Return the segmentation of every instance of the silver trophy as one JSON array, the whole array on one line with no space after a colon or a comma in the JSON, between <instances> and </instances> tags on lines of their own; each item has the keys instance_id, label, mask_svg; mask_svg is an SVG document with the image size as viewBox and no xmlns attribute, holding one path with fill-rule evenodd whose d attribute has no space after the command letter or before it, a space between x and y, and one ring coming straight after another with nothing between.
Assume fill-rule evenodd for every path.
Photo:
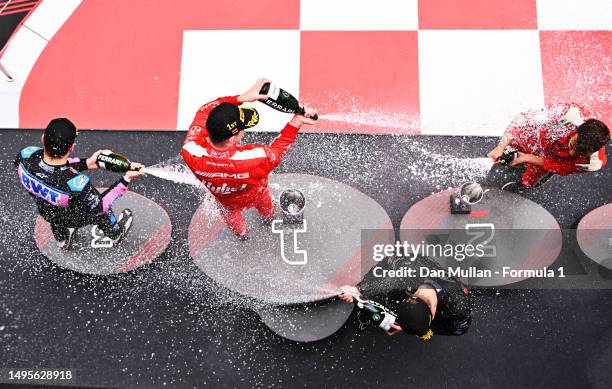
<instances>
[{"instance_id":1,"label":"silver trophy","mask_svg":"<svg viewBox=\"0 0 612 389\"><path fill-rule=\"evenodd\" d=\"M450 202L451 214L469 214L471 211L471 205L479 203L483 198L485 193L490 190L483 190L482 186L475 182L467 182L460 187L458 192L453 192L450 197Z\"/></svg>"},{"instance_id":2,"label":"silver trophy","mask_svg":"<svg viewBox=\"0 0 612 389\"><path fill-rule=\"evenodd\" d=\"M306 199L302 192L296 189L289 189L282 192L280 196L280 205L283 215L283 223L288 225L297 224L302 224L304 217L303 213L306 203Z\"/></svg>"},{"instance_id":3,"label":"silver trophy","mask_svg":"<svg viewBox=\"0 0 612 389\"><path fill-rule=\"evenodd\" d=\"M477 204L483 199L484 195L489 190L483 190L482 186L475 182L469 182L463 184L460 188L460 193L461 197L466 203L471 204Z\"/></svg>"}]
</instances>

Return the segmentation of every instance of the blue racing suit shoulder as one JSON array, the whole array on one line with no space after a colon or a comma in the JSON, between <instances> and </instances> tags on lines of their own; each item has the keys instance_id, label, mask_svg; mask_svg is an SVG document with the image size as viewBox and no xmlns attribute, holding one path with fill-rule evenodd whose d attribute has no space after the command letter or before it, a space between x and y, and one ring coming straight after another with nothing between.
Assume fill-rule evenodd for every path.
<instances>
[{"instance_id":1,"label":"blue racing suit shoulder","mask_svg":"<svg viewBox=\"0 0 612 389\"><path fill-rule=\"evenodd\" d=\"M38 151L42 150L42 148L35 146L28 146L21 150L20 155L23 158L29 158L35 153Z\"/></svg>"},{"instance_id":2,"label":"blue racing suit shoulder","mask_svg":"<svg viewBox=\"0 0 612 389\"><path fill-rule=\"evenodd\" d=\"M86 187L89 182L89 177L83 174L79 174L67 181L68 186L72 191L77 192L81 192Z\"/></svg>"}]
</instances>

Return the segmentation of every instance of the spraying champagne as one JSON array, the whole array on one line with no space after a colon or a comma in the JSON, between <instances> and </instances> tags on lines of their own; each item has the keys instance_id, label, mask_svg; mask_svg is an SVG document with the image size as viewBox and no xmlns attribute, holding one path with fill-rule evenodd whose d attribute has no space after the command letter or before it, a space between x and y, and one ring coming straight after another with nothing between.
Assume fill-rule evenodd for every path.
<instances>
[{"instance_id":1,"label":"spraying champagne","mask_svg":"<svg viewBox=\"0 0 612 389\"><path fill-rule=\"evenodd\" d=\"M295 97L286 91L275 85L268 82L261 87L260 94L267 95L267 99L261 101L265 104L279 111L287 113L295 113L303 115L306 113ZM312 116L313 121L318 119L318 115L316 114Z\"/></svg>"}]
</instances>

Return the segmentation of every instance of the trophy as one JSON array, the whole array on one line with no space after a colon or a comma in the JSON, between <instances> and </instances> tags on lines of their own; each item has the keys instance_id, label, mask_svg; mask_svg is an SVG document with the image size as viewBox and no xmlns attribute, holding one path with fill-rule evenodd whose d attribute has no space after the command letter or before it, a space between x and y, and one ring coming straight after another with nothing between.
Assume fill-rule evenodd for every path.
<instances>
[{"instance_id":1,"label":"trophy","mask_svg":"<svg viewBox=\"0 0 612 389\"><path fill-rule=\"evenodd\" d=\"M474 181L462 184L458 192L453 192L450 196L450 204L451 214L469 214L471 211L471 205L479 203L483 198L484 194L489 190L483 190L482 186Z\"/></svg>"},{"instance_id":2,"label":"trophy","mask_svg":"<svg viewBox=\"0 0 612 389\"><path fill-rule=\"evenodd\" d=\"M302 224L304 217L303 213L306 202L304 195L301 191L294 189L289 189L282 192L280 198L280 205L283 215L283 223L287 225Z\"/></svg>"}]
</instances>

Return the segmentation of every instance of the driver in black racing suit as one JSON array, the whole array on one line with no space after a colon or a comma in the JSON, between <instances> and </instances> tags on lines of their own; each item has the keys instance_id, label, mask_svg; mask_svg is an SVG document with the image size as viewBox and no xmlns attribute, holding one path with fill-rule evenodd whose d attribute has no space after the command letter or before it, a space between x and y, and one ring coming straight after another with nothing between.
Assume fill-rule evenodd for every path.
<instances>
[{"instance_id":1,"label":"driver in black racing suit","mask_svg":"<svg viewBox=\"0 0 612 389\"><path fill-rule=\"evenodd\" d=\"M117 219L111 208L113 202L127 191L129 182L133 179L144 174L142 171L130 171L101 194L90 182L89 177L80 173L85 170L98 168L96 161L99 154L111 150L98 150L90 158L84 159L69 157L76 145L75 140L79 132L72 122L64 118L58 118L51 121L45 130L42 140L45 149L33 146L24 148L16 157L15 162L20 181L25 189L35 199L39 214L50 224L54 237L61 249L70 249L77 229L90 224L97 225L114 244L119 242L130 228L133 216L129 209L124 209ZM132 168L138 169L144 166L133 162Z\"/></svg>"},{"instance_id":2,"label":"driver in black racing suit","mask_svg":"<svg viewBox=\"0 0 612 389\"><path fill-rule=\"evenodd\" d=\"M340 288L343 293L338 296L341 300L352 303L354 296L362 296L377 302L396 313L397 317L396 321L387 332L388 336L402 332L413 335L423 340L428 340L435 334L439 335L456 336L465 334L471 326L473 300L467 287L459 280L455 278L444 279L435 277L430 277L422 279L375 279L366 277L359 287L345 285ZM409 266L425 266L438 269L438 264L422 256L414 262L409 263ZM364 329L367 322L363 322L359 329ZM392 267L398 267L397 263Z\"/></svg>"}]
</instances>

